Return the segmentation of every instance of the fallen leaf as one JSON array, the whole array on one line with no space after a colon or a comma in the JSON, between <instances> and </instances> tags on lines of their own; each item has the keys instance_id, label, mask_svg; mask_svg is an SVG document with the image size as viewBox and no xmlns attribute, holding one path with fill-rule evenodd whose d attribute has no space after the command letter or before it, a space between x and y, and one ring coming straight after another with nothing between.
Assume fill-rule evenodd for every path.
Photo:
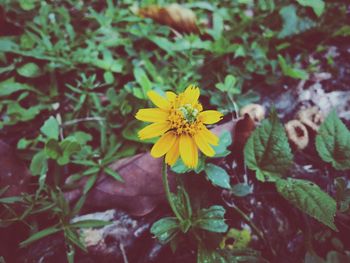
<instances>
[{"instance_id":1,"label":"fallen leaf","mask_svg":"<svg viewBox=\"0 0 350 263\"><path fill-rule=\"evenodd\" d=\"M169 26L180 32L189 33L194 33L198 34L199 32L196 21L196 17L193 11L189 9L183 7L178 4L174 3L169 5L165 7L161 7L156 5L152 5L144 8L141 8L138 12L139 15L143 17L150 18L157 22L157 23Z\"/></svg>"},{"instance_id":2,"label":"fallen leaf","mask_svg":"<svg viewBox=\"0 0 350 263\"><path fill-rule=\"evenodd\" d=\"M142 216L147 214L154 210L158 205L165 202L165 195L162 180L161 170L162 164L162 158L154 158L148 153L142 153L137 155L119 160L110 166L111 169L118 172L124 179L123 184L104 174L101 175L96 184L89 192L85 204L90 207L101 208L105 209L117 207L124 210L134 216ZM217 126L212 130L215 134L219 135L225 131L232 132L235 122L231 122ZM72 202L81 196L81 189L65 193L65 197ZM175 187L175 175L169 172L168 175L170 185L173 190ZM80 185L84 185L83 181Z\"/></svg>"}]
</instances>

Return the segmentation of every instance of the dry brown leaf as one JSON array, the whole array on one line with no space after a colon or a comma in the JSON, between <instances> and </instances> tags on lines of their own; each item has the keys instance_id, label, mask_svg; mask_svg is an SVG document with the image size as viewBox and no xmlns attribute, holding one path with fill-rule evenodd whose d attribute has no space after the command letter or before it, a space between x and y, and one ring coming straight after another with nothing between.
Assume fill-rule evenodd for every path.
<instances>
[{"instance_id":1,"label":"dry brown leaf","mask_svg":"<svg viewBox=\"0 0 350 263\"><path fill-rule=\"evenodd\" d=\"M165 7L161 7L156 5L152 5L144 8L139 9L138 14L143 17L150 18L157 22L161 24L166 25L180 32L189 33L194 33L198 34L200 32L198 26L197 28L196 16L192 10L183 7L175 3Z\"/></svg>"},{"instance_id":2,"label":"dry brown leaf","mask_svg":"<svg viewBox=\"0 0 350 263\"><path fill-rule=\"evenodd\" d=\"M142 216L151 212L160 204L165 201L165 196L162 181L161 169L162 167L162 158L155 159L148 153L143 153L135 156L122 159L116 162L109 167L118 172L124 179L124 183L119 182L107 175L103 174L96 183L96 186L91 189L86 200L86 205L92 207L104 208L104 209L117 207L122 209L134 216ZM218 135L225 131L233 132L234 122L230 122L215 127L212 131ZM81 194L81 190L76 190L65 194L66 198L72 201L77 199ZM174 189L175 181L175 176L170 172L168 176L171 187Z\"/></svg>"}]
</instances>

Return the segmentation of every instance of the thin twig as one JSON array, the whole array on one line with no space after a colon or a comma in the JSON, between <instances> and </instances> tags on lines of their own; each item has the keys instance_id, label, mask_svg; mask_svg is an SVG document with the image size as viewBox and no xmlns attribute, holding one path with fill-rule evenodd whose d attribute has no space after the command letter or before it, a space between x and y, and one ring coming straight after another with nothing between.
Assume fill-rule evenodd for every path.
<instances>
[{"instance_id":1,"label":"thin twig","mask_svg":"<svg viewBox=\"0 0 350 263\"><path fill-rule=\"evenodd\" d=\"M119 247L121 251L123 259L123 261L124 263L128 263L128 259L125 251L124 245L121 243L119 243Z\"/></svg>"},{"instance_id":2,"label":"thin twig","mask_svg":"<svg viewBox=\"0 0 350 263\"><path fill-rule=\"evenodd\" d=\"M77 119L70 121L68 121L62 124L61 127L65 127L67 126L76 124L81 122L92 121L96 121L101 122L105 121L105 119L100 117L87 117L85 118Z\"/></svg>"}]
</instances>

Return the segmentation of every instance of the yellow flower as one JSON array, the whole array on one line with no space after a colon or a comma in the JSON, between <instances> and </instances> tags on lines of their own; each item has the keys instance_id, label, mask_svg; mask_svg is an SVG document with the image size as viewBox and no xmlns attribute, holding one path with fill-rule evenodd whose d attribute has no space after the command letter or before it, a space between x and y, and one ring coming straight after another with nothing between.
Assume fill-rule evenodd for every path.
<instances>
[{"instance_id":1,"label":"yellow flower","mask_svg":"<svg viewBox=\"0 0 350 263\"><path fill-rule=\"evenodd\" d=\"M165 160L167 164L172 165L176 162L180 155L185 165L191 168L196 168L198 161L198 147L206 156L212 156L216 153L210 145L218 145L219 138L206 128L205 124L213 124L222 119L222 115L219 111L211 110L203 111L202 105L198 101L200 93L199 88L191 85L183 92L178 95L172 92L166 92L166 98L151 90L147 95L150 99L158 108L141 109L136 113L136 118L143 121L153 123L140 130L138 134L141 139L148 139L160 136L162 137L156 142L151 151L151 155L156 158L166 155Z\"/></svg>"}]
</instances>

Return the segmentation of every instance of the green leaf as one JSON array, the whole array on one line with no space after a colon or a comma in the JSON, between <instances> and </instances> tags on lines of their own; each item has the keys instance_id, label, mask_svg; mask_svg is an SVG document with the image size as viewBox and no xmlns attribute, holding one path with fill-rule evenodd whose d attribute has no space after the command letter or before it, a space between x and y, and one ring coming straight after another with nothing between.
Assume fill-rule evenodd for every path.
<instances>
[{"instance_id":1,"label":"green leaf","mask_svg":"<svg viewBox=\"0 0 350 263\"><path fill-rule=\"evenodd\" d=\"M309 181L305 180L289 178L287 180L279 179L276 183L277 191L286 199L303 212L318 220L320 222L328 226L333 230L338 231L334 223L334 218L336 211L336 201L326 193L320 189L317 185Z\"/></svg>"},{"instance_id":2,"label":"green leaf","mask_svg":"<svg viewBox=\"0 0 350 263\"><path fill-rule=\"evenodd\" d=\"M321 125L319 129L318 134L316 137L316 148L318 153L322 160L328 163L331 163L334 168L338 170L345 170L350 169L350 133L344 124L339 118L334 110L327 116L325 121Z\"/></svg>"},{"instance_id":3,"label":"green leaf","mask_svg":"<svg viewBox=\"0 0 350 263\"><path fill-rule=\"evenodd\" d=\"M211 163L207 163L205 169L206 174L209 180L215 185L223 188L230 189L231 189L230 182L230 178L226 171L222 168L218 166Z\"/></svg>"},{"instance_id":4,"label":"green leaf","mask_svg":"<svg viewBox=\"0 0 350 263\"><path fill-rule=\"evenodd\" d=\"M124 180L119 173L115 171L108 167L104 168L104 170L107 174L111 176L116 180L122 182L124 182Z\"/></svg>"},{"instance_id":5,"label":"green leaf","mask_svg":"<svg viewBox=\"0 0 350 263\"><path fill-rule=\"evenodd\" d=\"M157 237L160 242L164 244L167 243L173 239L178 233L180 229L179 228L179 223L177 219L173 217L166 217L168 218L163 218L154 223L151 228L151 233Z\"/></svg>"},{"instance_id":6,"label":"green leaf","mask_svg":"<svg viewBox=\"0 0 350 263\"><path fill-rule=\"evenodd\" d=\"M48 157L52 159L56 159L60 157L62 155L62 151L60 146L57 140L55 139L50 139L46 142L45 147L45 152Z\"/></svg>"},{"instance_id":7,"label":"green leaf","mask_svg":"<svg viewBox=\"0 0 350 263\"><path fill-rule=\"evenodd\" d=\"M243 197L252 193L252 187L249 185L245 183L240 183L233 185L230 192L236 196L241 197Z\"/></svg>"},{"instance_id":8,"label":"green leaf","mask_svg":"<svg viewBox=\"0 0 350 263\"><path fill-rule=\"evenodd\" d=\"M77 228L97 228L105 226L112 224L112 222L100 220L82 220L70 224L70 227Z\"/></svg>"},{"instance_id":9,"label":"green leaf","mask_svg":"<svg viewBox=\"0 0 350 263\"><path fill-rule=\"evenodd\" d=\"M315 14L319 17L322 15L325 9L325 2L322 0L297 0L298 3L303 6L310 7L312 8Z\"/></svg>"},{"instance_id":10,"label":"green leaf","mask_svg":"<svg viewBox=\"0 0 350 263\"><path fill-rule=\"evenodd\" d=\"M22 201L23 199L22 197L18 196L13 196L9 197L6 197L0 198L0 203L7 204L11 204Z\"/></svg>"},{"instance_id":11,"label":"green leaf","mask_svg":"<svg viewBox=\"0 0 350 263\"><path fill-rule=\"evenodd\" d=\"M286 173L292 163L293 157L284 128L278 118L277 114L274 110L271 114L269 119L263 121L260 127L255 130L248 140L245 146L244 151L245 162L250 169L256 171L257 179L261 181L274 181L283 174Z\"/></svg>"},{"instance_id":12,"label":"green leaf","mask_svg":"<svg viewBox=\"0 0 350 263\"><path fill-rule=\"evenodd\" d=\"M299 79L307 80L308 78L308 73L304 70L296 68L287 64L286 60L279 54L278 55L278 60L282 70L283 74L292 78Z\"/></svg>"},{"instance_id":13,"label":"green leaf","mask_svg":"<svg viewBox=\"0 0 350 263\"><path fill-rule=\"evenodd\" d=\"M201 209L198 215L197 219L194 224L197 227L211 232L222 233L226 232L229 226L225 223L224 219L225 209L221 206L214 205L207 209Z\"/></svg>"},{"instance_id":14,"label":"green leaf","mask_svg":"<svg viewBox=\"0 0 350 263\"><path fill-rule=\"evenodd\" d=\"M52 138L58 140L59 136L59 125L57 119L52 116L47 120L45 121L44 125L40 128L41 132L49 138Z\"/></svg>"},{"instance_id":15,"label":"green leaf","mask_svg":"<svg viewBox=\"0 0 350 263\"><path fill-rule=\"evenodd\" d=\"M15 82L13 78L11 78L4 81L0 82L0 97L2 96L6 96L10 95L15 92L19 91L23 91L27 90L31 91L35 91L35 89L29 85L16 82Z\"/></svg>"},{"instance_id":16,"label":"green leaf","mask_svg":"<svg viewBox=\"0 0 350 263\"><path fill-rule=\"evenodd\" d=\"M64 230L64 234L67 239L72 243L78 247L85 252L87 252L87 250L85 246L80 239L79 235L73 230L70 228L65 228Z\"/></svg>"},{"instance_id":17,"label":"green leaf","mask_svg":"<svg viewBox=\"0 0 350 263\"><path fill-rule=\"evenodd\" d=\"M218 251L214 250L209 250L204 247L205 246L199 245L197 253L197 263L228 263L228 262ZM234 263L237 261L232 261L232 263Z\"/></svg>"},{"instance_id":18,"label":"green leaf","mask_svg":"<svg viewBox=\"0 0 350 263\"><path fill-rule=\"evenodd\" d=\"M103 74L104 78L104 79L107 84L112 84L115 80L113 73L110 71L105 71L104 76Z\"/></svg>"},{"instance_id":19,"label":"green leaf","mask_svg":"<svg viewBox=\"0 0 350 263\"><path fill-rule=\"evenodd\" d=\"M24 77L32 78L39 77L37 76L41 75L41 71L39 67L34 63L30 62L30 63L25 64L17 69L18 74Z\"/></svg>"},{"instance_id":20,"label":"green leaf","mask_svg":"<svg viewBox=\"0 0 350 263\"><path fill-rule=\"evenodd\" d=\"M28 245L33 242L38 240L49 235L56 233L60 231L60 229L56 227L49 227L34 234L27 239L23 241L20 243L20 247L23 247Z\"/></svg>"},{"instance_id":21,"label":"green leaf","mask_svg":"<svg viewBox=\"0 0 350 263\"><path fill-rule=\"evenodd\" d=\"M226 131L220 135L219 141L219 145L213 147L213 148L215 152L215 157L223 157L227 156L230 152L230 151L226 149L232 144L232 140L230 132Z\"/></svg>"},{"instance_id":22,"label":"green leaf","mask_svg":"<svg viewBox=\"0 0 350 263\"><path fill-rule=\"evenodd\" d=\"M278 35L278 38L282 38L289 37L293 35L298 34L305 31L310 29L316 25L316 23L310 19L306 17L307 18L302 18L297 15L297 10L295 5L294 6L293 4L282 7L279 12L280 15L283 20L283 25L282 29Z\"/></svg>"},{"instance_id":23,"label":"green leaf","mask_svg":"<svg viewBox=\"0 0 350 263\"><path fill-rule=\"evenodd\" d=\"M97 179L97 174L94 174L90 176L89 177L86 182L83 189L83 194L86 195L91 189L94 185Z\"/></svg>"},{"instance_id":24,"label":"green leaf","mask_svg":"<svg viewBox=\"0 0 350 263\"><path fill-rule=\"evenodd\" d=\"M35 3L36 5L37 0L19 0L20 7L24 10L27 11L31 10L35 8Z\"/></svg>"},{"instance_id":25,"label":"green leaf","mask_svg":"<svg viewBox=\"0 0 350 263\"><path fill-rule=\"evenodd\" d=\"M38 151L40 152L36 153L32 159L30 166L30 170L33 175L39 175L44 174L46 173L48 168L47 163L47 157L45 151Z\"/></svg>"},{"instance_id":26,"label":"green leaf","mask_svg":"<svg viewBox=\"0 0 350 263\"><path fill-rule=\"evenodd\" d=\"M183 232L187 232L191 225L192 211L192 209L189 197L187 192L184 187L181 184L178 188L177 195L171 193L171 197L176 209L180 215L181 218L177 218L181 221L180 223L181 229Z\"/></svg>"},{"instance_id":27,"label":"green leaf","mask_svg":"<svg viewBox=\"0 0 350 263\"><path fill-rule=\"evenodd\" d=\"M152 88L152 84L145 72L144 70L139 67L135 67L134 70L134 76L137 83L141 86L143 95L144 97L142 98L146 99L147 97L147 92L151 90Z\"/></svg>"}]
</instances>

